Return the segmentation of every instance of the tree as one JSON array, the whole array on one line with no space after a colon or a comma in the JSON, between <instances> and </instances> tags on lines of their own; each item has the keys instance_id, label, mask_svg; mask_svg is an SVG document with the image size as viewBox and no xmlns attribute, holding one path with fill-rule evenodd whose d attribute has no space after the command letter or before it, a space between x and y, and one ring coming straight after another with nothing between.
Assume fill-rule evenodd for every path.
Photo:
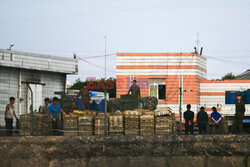
<instances>
[{"instance_id":1,"label":"tree","mask_svg":"<svg viewBox=\"0 0 250 167\"><path fill-rule=\"evenodd\" d=\"M77 90L81 90L79 89L83 88L84 84L85 83L81 81L79 77L78 80L77 78L73 85L71 85L69 89Z\"/></svg>"},{"instance_id":2,"label":"tree","mask_svg":"<svg viewBox=\"0 0 250 167\"><path fill-rule=\"evenodd\" d=\"M227 73L226 75L222 77L222 80L233 80L237 77L233 74L232 75L232 71L231 73Z\"/></svg>"}]
</instances>

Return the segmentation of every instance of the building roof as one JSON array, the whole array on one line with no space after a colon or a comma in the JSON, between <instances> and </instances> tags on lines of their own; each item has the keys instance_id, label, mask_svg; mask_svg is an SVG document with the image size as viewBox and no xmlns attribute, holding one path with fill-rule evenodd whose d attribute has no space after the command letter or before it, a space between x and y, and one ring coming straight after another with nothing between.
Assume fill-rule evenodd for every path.
<instances>
[{"instance_id":1,"label":"building roof","mask_svg":"<svg viewBox=\"0 0 250 167\"><path fill-rule=\"evenodd\" d=\"M250 78L250 69L248 69L248 70L236 76L236 79L247 80L249 80Z\"/></svg>"},{"instance_id":2,"label":"building roof","mask_svg":"<svg viewBox=\"0 0 250 167\"><path fill-rule=\"evenodd\" d=\"M70 74L74 74L78 72L78 63L77 59L61 57L42 54L24 52L9 50L0 49L0 67L11 67L16 68L27 69L45 71L63 73Z\"/></svg>"}]
</instances>

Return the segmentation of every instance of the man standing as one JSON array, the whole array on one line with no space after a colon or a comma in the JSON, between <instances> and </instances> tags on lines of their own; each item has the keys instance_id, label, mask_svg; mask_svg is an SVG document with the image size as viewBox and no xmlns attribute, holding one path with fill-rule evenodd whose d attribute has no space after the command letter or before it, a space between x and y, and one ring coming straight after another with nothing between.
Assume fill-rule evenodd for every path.
<instances>
[{"instance_id":1,"label":"man standing","mask_svg":"<svg viewBox=\"0 0 250 167\"><path fill-rule=\"evenodd\" d=\"M44 114L48 114L49 110L49 106L50 102L49 98L45 98L44 101L44 105L40 107L39 112Z\"/></svg>"},{"instance_id":2,"label":"man standing","mask_svg":"<svg viewBox=\"0 0 250 167\"><path fill-rule=\"evenodd\" d=\"M222 118L221 114L217 111L216 107L212 107L212 111L213 111L211 114L212 123L214 124L211 124L211 128L210 133L215 133L215 134L219 132L219 125L222 119Z\"/></svg>"},{"instance_id":3,"label":"man standing","mask_svg":"<svg viewBox=\"0 0 250 167\"><path fill-rule=\"evenodd\" d=\"M54 135L58 135L59 134L58 131L58 124L59 112L60 112L64 115L66 115L66 113L62 110L60 105L58 103L58 98L56 97L54 97L52 102L53 103L49 105L49 110L48 114L50 117L52 121L53 133Z\"/></svg>"},{"instance_id":4,"label":"man standing","mask_svg":"<svg viewBox=\"0 0 250 167\"><path fill-rule=\"evenodd\" d=\"M13 116L15 117L18 122L18 119L16 115L14 107L15 99L14 97L10 97L10 100L9 98L10 103L6 106L5 113L5 121L6 127L7 131L6 129L6 134L7 136L11 136L12 135L13 127Z\"/></svg>"},{"instance_id":5,"label":"man standing","mask_svg":"<svg viewBox=\"0 0 250 167\"><path fill-rule=\"evenodd\" d=\"M235 114L234 129L234 133L243 133L243 121L245 110L245 105L244 101L241 100L241 95L239 92L237 95L237 102L235 104Z\"/></svg>"},{"instance_id":6,"label":"man standing","mask_svg":"<svg viewBox=\"0 0 250 167\"><path fill-rule=\"evenodd\" d=\"M89 106L91 102L90 98L90 94L87 88L87 86L86 84L83 88L83 89L80 90L76 97L73 98L73 100L74 100L79 97L80 97L81 95L82 99L83 110L88 110L89 108Z\"/></svg>"},{"instance_id":7,"label":"man standing","mask_svg":"<svg viewBox=\"0 0 250 167\"><path fill-rule=\"evenodd\" d=\"M199 134L206 134L206 130L208 121L208 115L205 111L205 108L203 107L201 107L200 110L197 115L197 121L199 129Z\"/></svg>"},{"instance_id":8,"label":"man standing","mask_svg":"<svg viewBox=\"0 0 250 167\"><path fill-rule=\"evenodd\" d=\"M184 112L185 126L185 134L187 135L189 131L192 135L193 133L193 126L194 112L189 109L191 109L191 105L189 103L187 106L187 111Z\"/></svg>"},{"instance_id":9,"label":"man standing","mask_svg":"<svg viewBox=\"0 0 250 167\"><path fill-rule=\"evenodd\" d=\"M141 88L137 85L137 81L135 80L133 80L133 84L130 88L128 92L129 95L131 92L131 95L137 97L137 98L141 98L140 89Z\"/></svg>"}]
</instances>

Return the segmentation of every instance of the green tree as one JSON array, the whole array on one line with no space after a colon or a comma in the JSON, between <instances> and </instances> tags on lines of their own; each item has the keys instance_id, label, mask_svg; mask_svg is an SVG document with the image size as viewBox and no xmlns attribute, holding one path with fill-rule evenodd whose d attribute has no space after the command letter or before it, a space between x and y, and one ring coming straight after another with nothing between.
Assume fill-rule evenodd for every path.
<instances>
[{"instance_id":1,"label":"green tree","mask_svg":"<svg viewBox=\"0 0 250 167\"><path fill-rule=\"evenodd\" d=\"M83 88L84 84L85 83L81 81L79 77L78 80L77 78L73 85L70 85L72 86L68 89L79 90L82 88Z\"/></svg>"},{"instance_id":2,"label":"green tree","mask_svg":"<svg viewBox=\"0 0 250 167\"><path fill-rule=\"evenodd\" d=\"M232 75L232 71L231 73L227 73L226 75L222 77L222 80L233 80L237 77L233 74Z\"/></svg>"}]
</instances>

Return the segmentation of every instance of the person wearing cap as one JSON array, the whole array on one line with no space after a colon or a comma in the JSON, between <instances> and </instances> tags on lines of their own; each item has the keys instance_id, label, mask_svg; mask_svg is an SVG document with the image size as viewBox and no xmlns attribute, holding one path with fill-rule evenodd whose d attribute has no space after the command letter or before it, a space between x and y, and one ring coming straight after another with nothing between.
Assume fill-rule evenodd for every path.
<instances>
[{"instance_id":1,"label":"person wearing cap","mask_svg":"<svg viewBox=\"0 0 250 167\"><path fill-rule=\"evenodd\" d=\"M243 121L245 110L245 104L243 100L242 102L241 95L239 92L237 95L237 100L235 104L235 115L234 128L233 132L234 130L234 133L243 133Z\"/></svg>"},{"instance_id":2,"label":"person wearing cap","mask_svg":"<svg viewBox=\"0 0 250 167\"><path fill-rule=\"evenodd\" d=\"M207 125L208 121L208 114L206 112L204 107L201 107L200 110L197 115L197 121L199 129L199 134L206 134Z\"/></svg>"},{"instance_id":3,"label":"person wearing cap","mask_svg":"<svg viewBox=\"0 0 250 167\"><path fill-rule=\"evenodd\" d=\"M39 112L44 114L48 114L49 112L49 106L50 102L49 98L45 98L44 101L44 105L39 108Z\"/></svg>"},{"instance_id":4,"label":"person wearing cap","mask_svg":"<svg viewBox=\"0 0 250 167\"><path fill-rule=\"evenodd\" d=\"M128 94L132 94L131 95L136 97L137 98L141 98L140 89L141 88L137 85L137 81L135 80L133 80L133 84L130 88L128 92Z\"/></svg>"},{"instance_id":5,"label":"person wearing cap","mask_svg":"<svg viewBox=\"0 0 250 167\"><path fill-rule=\"evenodd\" d=\"M54 135L57 135L58 134L56 130L57 128L58 130L58 124L59 112L63 113L63 115L67 115L66 114L61 108L59 103L58 105L58 98L56 97L54 97L52 102L49 106L49 115L52 120L52 124L53 130Z\"/></svg>"},{"instance_id":6,"label":"person wearing cap","mask_svg":"<svg viewBox=\"0 0 250 167\"><path fill-rule=\"evenodd\" d=\"M216 107L212 107L212 111L213 111L211 114L211 116L213 124L211 125L213 125L212 129L213 133L216 132L214 133L218 133L219 128L219 124L220 124L222 118L221 114L217 111Z\"/></svg>"},{"instance_id":7,"label":"person wearing cap","mask_svg":"<svg viewBox=\"0 0 250 167\"><path fill-rule=\"evenodd\" d=\"M90 97L90 93L87 88L87 85L84 85L84 86L79 92L73 99L74 102L75 100L76 99L81 96L82 100L83 110L88 110L90 107L91 102L92 104Z\"/></svg>"},{"instance_id":8,"label":"person wearing cap","mask_svg":"<svg viewBox=\"0 0 250 167\"><path fill-rule=\"evenodd\" d=\"M194 113L195 112L191 111L191 106L189 103L187 106L187 111L184 112L185 126L185 134L187 135L189 131L191 134L195 134L193 132L193 128L194 124L193 121L194 117Z\"/></svg>"}]
</instances>

